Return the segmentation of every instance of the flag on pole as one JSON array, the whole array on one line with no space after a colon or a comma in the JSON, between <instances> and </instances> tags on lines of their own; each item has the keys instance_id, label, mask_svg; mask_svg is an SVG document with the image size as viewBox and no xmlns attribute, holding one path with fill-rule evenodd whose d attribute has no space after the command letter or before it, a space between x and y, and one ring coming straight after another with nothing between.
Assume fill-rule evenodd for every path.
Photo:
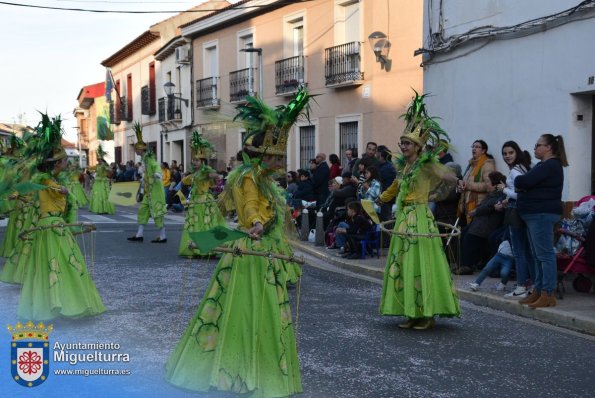
<instances>
[{"instance_id":1,"label":"flag on pole","mask_svg":"<svg viewBox=\"0 0 595 398\"><path fill-rule=\"evenodd\" d=\"M206 253L210 251L214 248L226 242L235 240L249 236L246 232L231 229L221 226L217 226L209 230L201 232L193 232L189 233L192 240L194 242L201 252Z\"/></svg>"},{"instance_id":2,"label":"flag on pole","mask_svg":"<svg viewBox=\"0 0 595 398\"><path fill-rule=\"evenodd\" d=\"M112 101L111 96L111 91L116 88L116 85L110 68L106 68L105 92L105 96L108 103Z\"/></svg>"}]
</instances>

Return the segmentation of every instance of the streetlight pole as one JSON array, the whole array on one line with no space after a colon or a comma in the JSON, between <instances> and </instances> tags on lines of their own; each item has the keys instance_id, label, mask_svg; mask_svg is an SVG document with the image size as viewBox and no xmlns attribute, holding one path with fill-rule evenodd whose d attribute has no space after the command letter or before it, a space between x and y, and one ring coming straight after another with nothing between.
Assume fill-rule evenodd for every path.
<instances>
[{"instance_id":1,"label":"streetlight pole","mask_svg":"<svg viewBox=\"0 0 595 398\"><path fill-rule=\"evenodd\" d=\"M80 126L78 126L74 128L78 129L77 130L77 140L78 146L79 164L79 168L83 169L82 168L82 157L81 138L81 130Z\"/></svg>"},{"instance_id":2,"label":"streetlight pole","mask_svg":"<svg viewBox=\"0 0 595 398\"><path fill-rule=\"evenodd\" d=\"M263 99L263 82L262 75L263 77L262 56L262 48L256 48L253 47L249 48L241 49L240 52L254 53L258 53L258 64L259 86L259 90L257 94L259 94L257 96L261 99Z\"/></svg>"}]
</instances>

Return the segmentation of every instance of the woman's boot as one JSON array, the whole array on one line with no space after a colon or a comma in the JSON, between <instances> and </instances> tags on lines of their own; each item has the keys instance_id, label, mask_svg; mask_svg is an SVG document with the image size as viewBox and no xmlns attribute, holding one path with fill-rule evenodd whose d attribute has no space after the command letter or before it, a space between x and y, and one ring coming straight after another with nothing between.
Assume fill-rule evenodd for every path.
<instances>
[{"instance_id":1,"label":"woman's boot","mask_svg":"<svg viewBox=\"0 0 595 398\"><path fill-rule=\"evenodd\" d=\"M526 298L519 300L519 304L530 304L536 302L540 297L540 293L538 293L534 288L531 293Z\"/></svg>"},{"instance_id":2,"label":"woman's boot","mask_svg":"<svg viewBox=\"0 0 595 398\"><path fill-rule=\"evenodd\" d=\"M533 309L537 308L548 307L552 307L556 305L556 300L552 292L548 294L548 293L544 291L542 291L541 295L538 300L530 304L529 303L529 307Z\"/></svg>"}]
</instances>

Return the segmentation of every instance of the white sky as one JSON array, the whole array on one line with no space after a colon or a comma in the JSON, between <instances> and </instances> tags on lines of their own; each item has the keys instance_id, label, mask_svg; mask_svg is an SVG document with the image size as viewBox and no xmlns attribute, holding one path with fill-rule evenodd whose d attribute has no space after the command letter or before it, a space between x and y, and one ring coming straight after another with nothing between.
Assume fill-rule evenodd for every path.
<instances>
[{"instance_id":1,"label":"white sky","mask_svg":"<svg viewBox=\"0 0 595 398\"><path fill-rule=\"evenodd\" d=\"M0 4L0 57L0 122L15 123L22 122L34 127L40 119L37 110L47 113L51 116L61 114L66 134L64 138L72 142L76 140L75 120L72 112L77 105L77 97L82 86L105 81L105 70L100 63L145 31L152 25L175 14L111 14L37 9ZM204 2L203 0L171 1L145 0L37 0L17 1L11 0L12 3L68 8L78 8L104 10L162 11L166 10L179 11L185 10Z\"/></svg>"}]
</instances>

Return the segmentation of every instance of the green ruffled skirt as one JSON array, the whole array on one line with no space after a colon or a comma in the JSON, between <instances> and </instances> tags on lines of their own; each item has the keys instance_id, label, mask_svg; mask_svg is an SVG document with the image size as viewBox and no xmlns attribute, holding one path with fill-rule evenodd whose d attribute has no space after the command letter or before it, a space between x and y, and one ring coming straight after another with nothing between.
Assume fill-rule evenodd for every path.
<instances>
[{"instance_id":1,"label":"green ruffled skirt","mask_svg":"<svg viewBox=\"0 0 595 398\"><path fill-rule=\"evenodd\" d=\"M393 235L390 244L380 305L380 314L385 315L397 315L413 318L432 317L436 315L447 317L460 316L460 306L440 237L408 237L400 235ZM426 204L417 204L409 206L404 206L397 214L395 230L402 232L419 233L439 233L432 214Z\"/></svg>"},{"instance_id":2,"label":"green ruffled skirt","mask_svg":"<svg viewBox=\"0 0 595 398\"><path fill-rule=\"evenodd\" d=\"M52 319L58 316L71 317L80 317L98 315L106 310L88 271L78 245L69 229L58 227L45 229L34 232L32 245L33 267L26 272L18 306L18 318L22 320L44 321ZM61 217L53 216L47 216L39 220L39 226L44 226L65 223Z\"/></svg>"},{"instance_id":3,"label":"green ruffled skirt","mask_svg":"<svg viewBox=\"0 0 595 398\"><path fill-rule=\"evenodd\" d=\"M23 221L23 208L21 205L17 205L9 214L9 218L2 243L0 246L0 257L8 257L14 248L18 240L18 234L22 231Z\"/></svg>"},{"instance_id":4,"label":"green ruffled skirt","mask_svg":"<svg viewBox=\"0 0 595 398\"><path fill-rule=\"evenodd\" d=\"M89 211L94 213L101 214L115 214L115 208L113 204L108 200L109 196L109 181L105 178L97 178L93 184L91 192L91 197L89 203Z\"/></svg>"},{"instance_id":5,"label":"green ruffled skirt","mask_svg":"<svg viewBox=\"0 0 595 398\"><path fill-rule=\"evenodd\" d=\"M85 192L82 185L78 182L71 181L67 184L67 188L69 191L75 198L78 208L88 205L89 201Z\"/></svg>"},{"instance_id":6,"label":"green ruffled skirt","mask_svg":"<svg viewBox=\"0 0 595 398\"><path fill-rule=\"evenodd\" d=\"M31 254L32 244L32 240L17 239L16 245L8 257L4 265L0 278L3 282L19 284L23 283L25 272L31 267L33 267L33 260ZM19 233L27 230L37 225L39 214L39 201L35 200L31 205L24 208L22 212L23 218L22 228Z\"/></svg>"},{"instance_id":7,"label":"green ruffled skirt","mask_svg":"<svg viewBox=\"0 0 595 398\"><path fill-rule=\"evenodd\" d=\"M226 253L220 260L196 312L166 364L166 379L176 386L197 391L221 390L244 394L249 392L251 397L283 397L302 392L302 387L296 345L286 285L286 274L277 260L254 256L236 256ZM251 250L279 252L274 240L264 237L260 242L244 238L234 242L233 247Z\"/></svg>"},{"instance_id":8,"label":"green ruffled skirt","mask_svg":"<svg viewBox=\"0 0 595 398\"><path fill-rule=\"evenodd\" d=\"M189 233L206 231L217 226L227 226L226 222L222 215L212 194L206 193L197 197L190 205L187 212L179 246L179 255L184 256L200 256L213 255L216 253L203 253L198 249L189 249L188 245L191 240Z\"/></svg>"}]
</instances>

